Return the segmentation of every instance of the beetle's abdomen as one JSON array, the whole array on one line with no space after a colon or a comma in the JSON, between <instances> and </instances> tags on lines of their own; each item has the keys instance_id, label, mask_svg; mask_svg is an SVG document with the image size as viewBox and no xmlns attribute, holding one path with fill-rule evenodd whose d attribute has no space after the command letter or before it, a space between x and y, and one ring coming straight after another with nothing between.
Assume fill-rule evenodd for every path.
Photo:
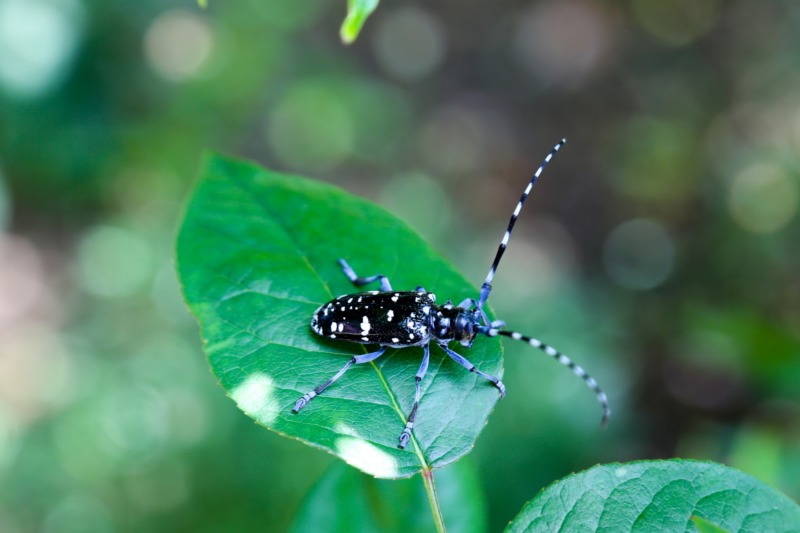
<instances>
[{"instance_id":1,"label":"beetle's abdomen","mask_svg":"<svg viewBox=\"0 0 800 533\"><path fill-rule=\"evenodd\" d=\"M373 291L341 296L323 305L315 312L311 322L311 328L316 334L330 338L366 344L376 344L398 347L422 344L430 338L429 322L435 300L434 293L412 291L400 292L386 292Z\"/></svg>"}]
</instances>

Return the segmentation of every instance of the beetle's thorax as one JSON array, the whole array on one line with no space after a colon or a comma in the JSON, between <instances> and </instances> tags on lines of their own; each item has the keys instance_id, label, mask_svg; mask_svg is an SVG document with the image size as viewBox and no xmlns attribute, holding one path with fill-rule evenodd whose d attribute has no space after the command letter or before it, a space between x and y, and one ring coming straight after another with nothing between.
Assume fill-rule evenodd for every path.
<instances>
[{"instance_id":1,"label":"beetle's thorax","mask_svg":"<svg viewBox=\"0 0 800 533\"><path fill-rule=\"evenodd\" d=\"M455 340L459 341L462 345L467 346L471 345L478 332L477 328L481 323L481 315L479 311L475 310L468 310L454 306L449 300L445 305L439 306L434 306L433 311L430 316L430 329L432 336L438 340L447 342Z\"/></svg>"}]
</instances>

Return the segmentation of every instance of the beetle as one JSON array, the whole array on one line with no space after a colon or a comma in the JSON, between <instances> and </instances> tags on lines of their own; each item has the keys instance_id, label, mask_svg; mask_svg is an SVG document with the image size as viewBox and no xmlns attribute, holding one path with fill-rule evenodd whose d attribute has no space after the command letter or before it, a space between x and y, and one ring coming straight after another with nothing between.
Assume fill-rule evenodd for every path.
<instances>
[{"instance_id":1,"label":"beetle","mask_svg":"<svg viewBox=\"0 0 800 533\"><path fill-rule=\"evenodd\" d=\"M568 368L594 392L603 412L601 426L605 426L611 413L607 396L595 380L580 366L554 348L536 339L514 331L504 330L505 322L499 320L489 321L484 309L492 289L492 282L522 207L532 188L551 159L567 141L563 138L549 153L534 174L516 206L477 299L468 298L456 306L449 300L442 305L436 305L436 295L420 286L413 291L394 291L387 276L379 274L360 278L344 259L338 260L344 274L357 288L378 281L380 290L343 295L328 302L317 309L310 323L311 331L320 336L357 343L378 345L378 349L372 352L352 357L335 375L297 400L292 410L295 414L335 382L353 365L373 361L385 353L388 348L423 347L423 357L415 378L415 399L406 424L399 437L398 447L404 450L410 439L421 397L420 384L427 371L430 358L430 343L435 343L458 364L488 380L499 392L501 398L505 397L505 387L501 380L476 368L468 359L448 347L453 340L469 348L479 334L490 337L503 336L523 341L540 350Z\"/></svg>"}]
</instances>

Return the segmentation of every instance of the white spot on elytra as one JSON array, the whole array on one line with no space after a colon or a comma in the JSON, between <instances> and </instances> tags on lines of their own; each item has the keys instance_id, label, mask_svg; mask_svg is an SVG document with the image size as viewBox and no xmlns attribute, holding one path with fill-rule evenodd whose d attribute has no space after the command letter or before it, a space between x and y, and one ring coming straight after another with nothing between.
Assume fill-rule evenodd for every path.
<instances>
[{"instance_id":1,"label":"white spot on elytra","mask_svg":"<svg viewBox=\"0 0 800 533\"><path fill-rule=\"evenodd\" d=\"M338 330L340 333L343 332L344 324L342 323L341 322L338 326Z\"/></svg>"},{"instance_id":2,"label":"white spot on elytra","mask_svg":"<svg viewBox=\"0 0 800 533\"><path fill-rule=\"evenodd\" d=\"M350 303L352 303L353 299L352 297L348 299L347 301L348 305Z\"/></svg>"},{"instance_id":3,"label":"white spot on elytra","mask_svg":"<svg viewBox=\"0 0 800 533\"><path fill-rule=\"evenodd\" d=\"M332 333L336 331L337 327L337 323L336 322L332 322L331 325L331 331Z\"/></svg>"},{"instance_id":4,"label":"white spot on elytra","mask_svg":"<svg viewBox=\"0 0 800 533\"><path fill-rule=\"evenodd\" d=\"M365 336L363 336L362 339L364 341L369 341L369 338Z\"/></svg>"},{"instance_id":5,"label":"white spot on elytra","mask_svg":"<svg viewBox=\"0 0 800 533\"><path fill-rule=\"evenodd\" d=\"M414 335L413 333L409 333L409 339L414 339Z\"/></svg>"},{"instance_id":6,"label":"white spot on elytra","mask_svg":"<svg viewBox=\"0 0 800 533\"><path fill-rule=\"evenodd\" d=\"M394 312L393 310L389 310L387 313L387 319L390 323L391 322L394 316Z\"/></svg>"},{"instance_id":7,"label":"white spot on elytra","mask_svg":"<svg viewBox=\"0 0 800 533\"><path fill-rule=\"evenodd\" d=\"M397 302L399 298L399 294L397 293L396 293L392 296L391 300L394 302Z\"/></svg>"},{"instance_id":8,"label":"white spot on elytra","mask_svg":"<svg viewBox=\"0 0 800 533\"><path fill-rule=\"evenodd\" d=\"M371 328L371 326L367 316L364 316L360 325L362 329L362 334L366 335L367 334L368 334Z\"/></svg>"},{"instance_id":9,"label":"white spot on elytra","mask_svg":"<svg viewBox=\"0 0 800 533\"><path fill-rule=\"evenodd\" d=\"M336 335L335 334L331 334L330 337L331 338L335 339L336 337Z\"/></svg>"},{"instance_id":10,"label":"white spot on elytra","mask_svg":"<svg viewBox=\"0 0 800 533\"><path fill-rule=\"evenodd\" d=\"M407 326L409 329L413 329L415 326L415 322L411 320L408 320L407 325Z\"/></svg>"},{"instance_id":11,"label":"white spot on elytra","mask_svg":"<svg viewBox=\"0 0 800 533\"><path fill-rule=\"evenodd\" d=\"M399 338L395 338L397 337L393 338L392 337L392 341L393 343L397 343L399 342Z\"/></svg>"}]
</instances>

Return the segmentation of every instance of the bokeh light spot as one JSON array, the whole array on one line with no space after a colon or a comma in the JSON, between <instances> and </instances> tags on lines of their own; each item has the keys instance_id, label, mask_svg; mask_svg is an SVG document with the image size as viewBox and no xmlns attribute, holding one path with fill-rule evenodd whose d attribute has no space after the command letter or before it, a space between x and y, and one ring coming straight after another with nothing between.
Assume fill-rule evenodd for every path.
<instances>
[{"instance_id":1,"label":"bokeh light spot","mask_svg":"<svg viewBox=\"0 0 800 533\"><path fill-rule=\"evenodd\" d=\"M487 120L479 113L475 111L475 105L452 104L438 108L420 128L417 144L423 162L442 174L460 174L478 172L486 168L489 155L493 148L490 144L490 130L500 137L505 133L499 125Z\"/></svg>"},{"instance_id":2,"label":"bokeh light spot","mask_svg":"<svg viewBox=\"0 0 800 533\"><path fill-rule=\"evenodd\" d=\"M18 327L0 337L0 402L11 408L19 421L29 422L39 418L55 407L62 405L71 399L71 392L75 379L72 357L66 349L59 335L47 326L30 322Z\"/></svg>"},{"instance_id":3,"label":"bokeh light spot","mask_svg":"<svg viewBox=\"0 0 800 533\"><path fill-rule=\"evenodd\" d=\"M26 319L29 315L34 314L47 298L47 292L45 284L45 273L40 255L36 248L27 240L20 238L0 234L0 332Z\"/></svg>"},{"instance_id":4,"label":"bokeh light spot","mask_svg":"<svg viewBox=\"0 0 800 533\"><path fill-rule=\"evenodd\" d=\"M78 248L78 278L82 287L93 295L104 297L119 297L130 296L144 287L152 274L153 262L151 247L142 237L131 231L119 227L99 226L89 230L84 236Z\"/></svg>"},{"instance_id":5,"label":"bokeh light spot","mask_svg":"<svg viewBox=\"0 0 800 533\"><path fill-rule=\"evenodd\" d=\"M139 511L147 513L157 513L167 511L176 507L187 501L190 493L189 482L186 469L180 462L161 462L146 469L134 471L127 477L125 485L126 493L131 504Z\"/></svg>"},{"instance_id":6,"label":"bokeh light spot","mask_svg":"<svg viewBox=\"0 0 800 533\"><path fill-rule=\"evenodd\" d=\"M742 170L733 180L728 197L728 206L732 217L743 229L758 234L774 232L785 226L796 214L798 206L798 186L782 169L767 164L758 164Z\"/></svg>"},{"instance_id":7,"label":"bokeh light spot","mask_svg":"<svg viewBox=\"0 0 800 533\"><path fill-rule=\"evenodd\" d=\"M664 228L657 222L647 219L634 219L621 224L611 232L604 246L604 259L607 272L614 281L623 287L634 290L646 290L654 288L664 282L672 270L675 252L673 242Z\"/></svg>"},{"instance_id":8,"label":"bokeh light spot","mask_svg":"<svg viewBox=\"0 0 800 533\"><path fill-rule=\"evenodd\" d=\"M0 469L7 467L12 463L18 452L20 447L20 442L19 435L20 431L18 422L14 414L6 409L4 405L0 405Z\"/></svg>"},{"instance_id":9,"label":"bokeh light spot","mask_svg":"<svg viewBox=\"0 0 800 533\"><path fill-rule=\"evenodd\" d=\"M7 185L1 168L0 171L0 235L7 229L11 215L11 200Z\"/></svg>"},{"instance_id":10,"label":"bokeh light spot","mask_svg":"<svg viewBox=\"0 0 800 533\"><path fill-rule=\"evenodd\" d=\"M624 154L620 156L621 168L613 173L613 182L619 191L638 200L649 201L662 206L673 203L685 202L697 184L698 176L697 163L694 157L696 133L679 121L658 119L643 117L628 122L624 128Z\"/></svg>"},{"instance_id":11,"label":"bokeh light spot","mask_svg":"<svg viewBox=\"0 0 800 533\"><path fill-rule=\"evenodd\" d=\"M402 7L383 17L377 25L374 41L374 47L377 61L384 71L392 77L405 81L414 81L422 78L436 70L446 55L446 38L443 30L437 19L431 14L417 7Z\"/></svg>"},{"instance_id":12,"label":"bokeh light spot","mask_svg":"<svg viewBox=\"0 0 800 533\"><path fill-rule=\"evenodd\" d=\"M606 60L612 48L612 30L609 17L595 4L578 1L563 1L537 4L520 18L515 40L515 52L520 63L533 75L548 82L555 82L571 85L582 79Z\"/></svg>"},{"instance_id":13,"label":"bokeh light spot","mask_svg":"<svg viewBox=\"0 0 800 533\"><path fill-rule=\"evenodd\" d=\"M147 59L156 72L166 79L172 81L181 81L196 75L205 64L212 52L213 46L213 35L205 18L196 12L180 9L166 11L153 21L147 30L144 40L144 48Z\"/></svg>"},{"instance_id":14,"label":"bokeh light spot","mask_svg":"<svg viewBox=\"0 0 800 533\"><path fill-rule=\"evenodd\" d=\"M713 26L717 18L718 4L717 0L673 0L669 2L655 2L648 0L632 0L631 8L636 19L643 29L656 38L667 44L678 46L687 44L707 33Z\"/></svg>"},{"instance_id":15,"label":"bokeh light spot","mask_svg":"<svg viewBox=\"0 0 800 533\"><path fill-rule=\"evenodd\" d=\"M57 504L47 516L41 529L42 533L110 533L114 531L112 517L108 508L99 500L86 494L75 493L68 496Z\"/></svg>"},{"instance_id":16,"label":"bokeh light spot","mask_svg":"<svg viewBox=\"0 0 800 533\"><path fill-rule=\"evenodd\" d=\"M162 393L153 387L133 383L129 386L120 386L105 398L102 408L101 426L111 454L118 457L135 456L144 456L161 448L166 441L169 431L169 419L166 401Z\"/></svg>"},{"instance_id":17,"label":"bokeh light spot","mask_svg":"<svg viewBox=\"0 0 800 533\"><path fill-rule=\"evenodd\" d=\"M296 86L290 89L281 101L277 103L268 119L267 130L267 137L277 156L285 163L299 169L317 171L329 168L341 162L353 149L355 134L351 116L343 102L322 87L310 83Z\"/></svg>"},{"instance_id":18,"label":"bokeh light spot","mask_svg":"<svg viewBox=\"0 0 800 533\"><path fill-rule=\"evenodd\" d=\"M100 405L82 405L64 413L56 419L52 434L55 454L61 471L80 483L92 484L104 481L114 476L118 464L115 456L111 456L104 432L98 430L101 424Z\"/></svg>"},{"instance_id":19,"label":"bokeh light spot","mask_svg":"<svg viewBox=\"0 0 800 533\"><path fill-rule=\"evenodd\" d=\"M413 228L429 240L433 240L437 237L447 232L451 218L451 211L448 194L440 184L423 173L411 173L396 176L385 186L380 195L380 203L389 210L402 218Z\"/></svg>"},{"instance_id":20,"label":"bokeh light spot","mask_svg":"<svg viewBox=\"0 0 800 533\"><path fill-rule=\"evenodd\" d=\"M84 13L81 5L75 0L0 0L0 85L13 95L25 98L35 98L45 93L56 85L63 78L76 51L82 34Z\"/></svg>"}]
</instances>

